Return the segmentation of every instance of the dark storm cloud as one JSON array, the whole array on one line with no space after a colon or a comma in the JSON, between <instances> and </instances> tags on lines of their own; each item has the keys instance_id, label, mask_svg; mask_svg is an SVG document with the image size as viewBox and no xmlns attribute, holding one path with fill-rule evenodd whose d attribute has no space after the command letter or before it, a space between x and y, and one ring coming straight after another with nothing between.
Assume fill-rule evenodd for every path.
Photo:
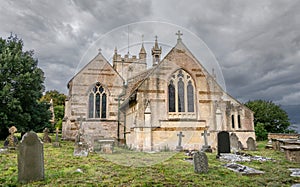
<instances>
[{"instance_id":1,"label":"dark storm cloud","mask_svg":"<svg viewBox=\"0 0 300 187\"><path fill-rule=\"evenodd\" d=\"M4 1L1 2L0 13L1 11L0 19L1 25L0 32L0 36L4 38L8 37L11 32L17 35L24 40L26 50L35 49L35 57L39 59L39 65L45 73L46 79L46 90L56 89L66 93L66 85L69 79L76 73L76 69L81 57L92 43L104 33L115 27L132 22L137 21L146 16L151 12L151 2L133 1Z\"/></svg>"},{"instance_id":2,"label":"dark storm cloud","mask_svg":"<svg viewBox=\"0 0 300 187\"><path fill-rule=\"evenodd\" d=\"M275 102L282 104L299 104L300 89L299 84L300 76L299 72L300 64L300 47L299 43L300 33L300 1L280 1L276 0L264 1L228 1L178 1L173 8L165 8L169 2L163 1L166 6L162 6L154 12L167 19L181 25L191 30L203 39L208 46L216 56L221 66L226 83L228 92L235 97L242 101L257 99L273 100ZM171 18L176 16L176 22ZM161 3L156 1L157 4Z\"/></svg>"},{"instance_id":3,"label":"dark storm cloud","mask_svg":"<svg viewBox=\"0 0 300 187\"><path fill-rule=\"evenodd\" d=\"M46 75L46 90L55 89L66 93L66 84L76 71L81 58L92 43L105 33L119 26L139 21L152 20L170 22L181 26L193 32L203 40L215 55L221 66L226 82L228 92L242 101L257 99L263 99L272 100L281 104L299 104L300 90L300 76L299 72L300 66L300 2L291 0L237 1L226 0L222 1L189 0L185 1L161 1L157 0L151 1L143 1L139 0L131 1L118 0L94 1L8 1L0 0L1 5L0 10L0 36L7 37L11 32L15 33L24 40L26 49L34 49L40 65ZM155 27L147 33L147 29L142 31L146 35L154 35Z\"/></svg>"}]
</instances>

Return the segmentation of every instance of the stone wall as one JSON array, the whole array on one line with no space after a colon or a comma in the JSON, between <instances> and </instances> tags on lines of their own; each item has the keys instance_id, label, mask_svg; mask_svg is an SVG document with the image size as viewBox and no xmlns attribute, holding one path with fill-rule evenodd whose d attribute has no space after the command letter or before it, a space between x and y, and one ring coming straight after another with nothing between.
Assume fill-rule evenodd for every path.
<instances>
[{"instance_id":1,"label":"stone wall","mask_svg":"<svg viewBox=\"0 0 300 187\"><path fill-rule=\"evenodd\" d=\"M268 140L277 139L298 139L300 136L300 134L294 134L278 133L268 133Z\"/></svg>"}]
</instances>

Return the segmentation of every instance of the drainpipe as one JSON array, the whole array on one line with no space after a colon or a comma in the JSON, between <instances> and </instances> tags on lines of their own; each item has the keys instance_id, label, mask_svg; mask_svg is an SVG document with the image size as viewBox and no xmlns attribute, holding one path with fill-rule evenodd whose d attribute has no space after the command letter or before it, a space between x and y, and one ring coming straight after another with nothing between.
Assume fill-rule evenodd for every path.
<instances>
[{"instance_id":1,"label":"drainpipe","mask_svg":"<svg viewBox=\"0 0 300 187\"><path fill-rule=\"evenodd\" d=\"M119 144L120 141L120 104L121 96L122 98L125 94L126 86L124 81L123 84L123 88L122 92L118 97L118 117L117 122L118 120L117 133L117 140ZM124 132L124 138L125 136L125 131ZM125 125L124 124L124 128L125 130Z\"/></svg>"}]
</instances>

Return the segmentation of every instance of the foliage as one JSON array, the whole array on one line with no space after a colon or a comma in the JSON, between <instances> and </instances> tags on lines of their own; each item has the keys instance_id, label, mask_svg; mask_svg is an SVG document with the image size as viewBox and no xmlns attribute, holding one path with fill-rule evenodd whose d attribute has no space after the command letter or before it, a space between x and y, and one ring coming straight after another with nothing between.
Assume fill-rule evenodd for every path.
<instances>
[{"instance_id":1,"label":"foliage","mask_svg":"<svg viewBox=\"0 0 300 187\"><path fill-rule=\"evenodd\" d=\"M64 106L62 105L58 105L54 107L54 112L55 118L56 120L63 119L64 115Z\"/></svg>"},{"instance_id":2,"label":"foliage","mask_svg":"<svg viewBox=\"0 0 300 187\"><path fill-rule=\"evenodd\" d=\"M55 120L56 122L55 126L59 128L60 130L62 127L62 121L64 117L64 107L65 109L64 105L58 105L54 107Z\"/></svg>"},{"instance_id":3,"label":"foliage","mask_svg":"<svg viewBox=\"0 0 300 187\"><path fill-rule=\"evenodd\" d=\"M48 125L49 125L50 113L48 110L49 106L46 103L37 101L41 98L44 88L43 84L44 80L44 74L42 70L37 67L38 61L33 57L34 53L33 51L23 51L23 41L12 35L7 39L0 38L0 103L1 101L0 110L0 140L6 137L8 132L8 128L13 125L16 126L19 132L24 132L30 130L38 131Z\"/></svg>"},{"instance_id":4,"label":"foliage","mask_svg":"<svg viewBox=\"0 0 300 187\"><path fill-rule=\"evenodd\" d=\"M284 153L277 151L265 149L266 142L258 142L258 151L246 152L255 155L259 155L272 158L276 160L275 162L271 161L262 162L258 161L247 162L241 163L248 166L265 172L265 174L246 176L238 174L223 167L225 163L216 159L216 153L207 153L209 165L209 170L207 174L195 174L192 163L184 160L186 156L183 152L174 153L169 159L149 166L142 167L138 167L119 165L103 157L103 154L90 153L88 157L73 157L74 143L63 141L60 148L55 148L50 144L44 144L45 180L28 183L21 186L226 186L290 186L296 183L300 183L300 179L296 177L291 177L288 168L293 168L296 164L286 161ZM17 180L18 173L17 152L9 152L4 154L0 154L0 183L4 186L20 186ZM130 152L130 160L125 153L115 153L111 155L106 155L107 157L114 156L112 160L119 159L133 163L137 159L145 158L145 163L154 153ZM81 169L82 173L76 172L77 169ZM165 152L156 154L168 154Z\"/></svg>"},{"instance_id":5,"label":"foliage","mask_svg":"<svg viewBox=\"0 0 300 187\"><path fill-rule=\"evenodd\" d=\"M50 102L51 98L53 101L53 105L54 107L58 105L65 105L65 103L66 95L65 95L62 93L60 93L56 90L52 90L48 91L42 96L41 101L43 101Z\"/></svg>"},{"instance_id":6,"label":"foliage","mask_svg":"<svg viewBox=\"0 0 300 187\"><path fill-rule=\"evenodd\" d=\"M256 140L260 141L262 140L266 140L268 135L268 133L264 127L264 124L262 123L257 123L255 127Z\"/></svg>"},{"instance_id":7,"label":"foliage","mask_svg":"<svg viewBox=\"0 0 300 187\"><path fill-rule=\"evenodd\" d=\"M254 112L254 122L255 126L259 123L263 124L264 129L268 132L277 133L282 133L289 132L288 128L290 125L288 115L280 106L275 104L271 101L257 100L253 100L255 101L248 101L245 105L249 108Z\"/></svg>"}]
</instances>

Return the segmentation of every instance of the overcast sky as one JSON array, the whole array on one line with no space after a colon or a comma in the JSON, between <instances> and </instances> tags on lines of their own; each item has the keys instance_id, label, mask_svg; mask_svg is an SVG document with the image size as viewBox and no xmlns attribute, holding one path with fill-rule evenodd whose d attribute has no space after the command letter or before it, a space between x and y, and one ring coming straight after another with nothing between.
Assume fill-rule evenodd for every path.
<instances>
[{"instance_id":1,"label":"overcast sky","mask_svg":"<svg viewBox=\"0 0 300 187\"><path fill-rule=\"evenodd\" d=\"M270 100L283 105L300 105L300 1L292 0L264 0L234 1L227 0L187 1L171 1L113 0L91 1L85 0L67 0L63 1L55 0L44 1L24 0L20 1L10 0L0 0L0 37L7 38L12 32L23 39L26 50L33 49L46 78L45 82L46 90L55 89L67 94L67 83L81 66L85 65L91 59L82 57L88 52L95 56L98 52L93 48L94 42L102 39L101 47L105 56L108 60L114 49L104 46L103 41L113 44L117 43L115 37L110 36L104 40L102 36L107 36L107 33L115 32L121 27L120 35L124 35L124 25L139 22L152 21L183 28L183 42L189 31L202 39L215 56L221 68L226 84L227 91L242 102L255 99L263 99ZM145 42L152 40L156 34L161 42L164 37L173 37L173 44L177 43L174 31L178 28L166 29L164 34L155 32L155 28L139 28L136 38L130 35L131 44L141 39L141 34L144 34ZM172 41L162 48L168 50L172 45ZM135 26L129 28L131 33L135 33Z\"/></svg>"}]
</instances>

